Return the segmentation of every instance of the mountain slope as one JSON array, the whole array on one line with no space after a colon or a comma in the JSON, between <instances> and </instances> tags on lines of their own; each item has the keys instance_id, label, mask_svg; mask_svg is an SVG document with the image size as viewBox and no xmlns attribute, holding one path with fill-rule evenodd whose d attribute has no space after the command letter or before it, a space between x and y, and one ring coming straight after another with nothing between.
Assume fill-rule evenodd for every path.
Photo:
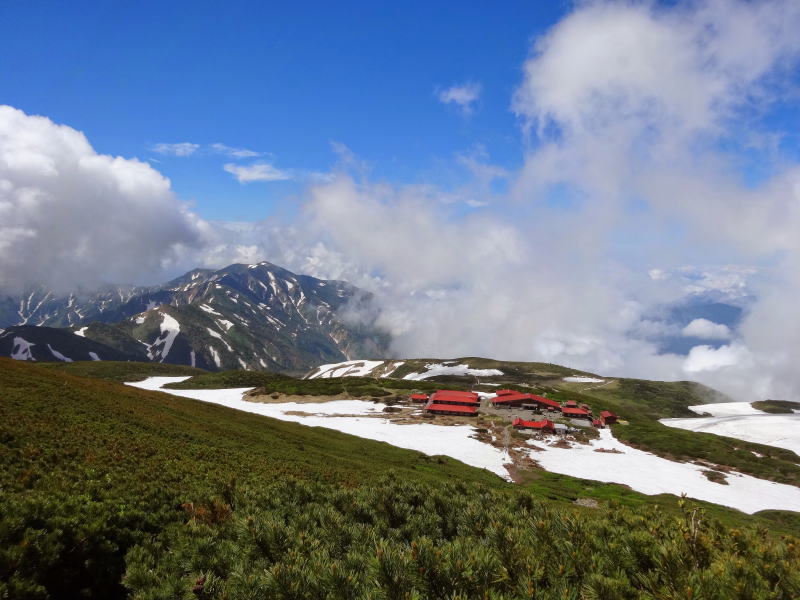
<instances>
[{"instance_id":1,"label":"mountain slope","mask_svg":"<svg viewBox=\"0 0 800 600\"><path fill-rule=\"evenodd\" d=\"M243 368L298 373L320 363L344 360L352 356L385 355L388 340L385 334L347 318L348 310L370 300L370 295L345 282L320 280L309 276L298 275L264 261L255 265L233 265L217 271L198 269L158 287L108 290L79 301L74 296L60 299L36 292L21 298L7 298L1 315L12 323L69 324L72 332L116 349L121 354L136 356L140 360L190 365L208 369ZM14 313L8 306L22 307Z\"/></svg>"},{"instance_id":2,"label":"mountain slope","mask_svg":"<svg viewBox=\"0 0 800 600\"><path fill-rule=\"evenodd\" d=\"M98 341L75 335L67 330L55 328L28 326L13 326L0 331L0 356L6 356L19 360L42 361L62 361L66 362L96 360L124 361L129 360L144 360L144 353L140 351L127 353Z\"/></svg>"},{"instance_id":3,"label":"mountain slope","mask_svg":"<svg viewBox=\"0 0 800 600\"><path fill-rule=\"evenodd\" d=\"M776 536L754 527L759 519L735 516L735 532L694 506L635 508L600 503L594 508L559 503L504 482L490 474L443 457L432 457L324 429L303 427L200 402L71 375L58 369L0 359L0 581L1 598L286 598L524 598L656 598L681 597L734 598L746 584L747 597L789 600L800 595L800 545L793 536Z\"/></svg>"}]
</instances>

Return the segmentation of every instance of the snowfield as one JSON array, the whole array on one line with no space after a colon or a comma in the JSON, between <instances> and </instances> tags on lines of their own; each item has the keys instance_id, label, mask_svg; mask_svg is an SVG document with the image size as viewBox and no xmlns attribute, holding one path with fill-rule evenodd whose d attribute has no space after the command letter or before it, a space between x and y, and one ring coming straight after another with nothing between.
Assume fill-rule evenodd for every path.
<instances>
[{"instance_id":1,"label":"snowfield","mask_svg":"<svg viewBox=\"0 0 800 600\"><path fill-rule=\"evenodd\" d=\"M733 473L727 475L728 486L712 482L703 475L706 468L696 465L671 461L625 445L613 437L611 430L602 428L599 440L593 440L587 445L576 444L568 449L551 447L536 443L543 451L530 450L530 456L548 471L585 479L624 484L639 492L650 495L665 493L679 495L685 492L689 497L731 507L750 514L759 511L768 509L800 511L800 488L759 479L748 475ZM597 452L598 448L607 452Z\"/></svg>"},{"instance_id":2,"label":"snowfield","mask_svg":"<svg viewBox=\"0 0 800 600\"><path fill-rule=\"evenodd\" d=\"M508 472L503 465L510 462L510 458L504 452L470 437L476 429L470 426L446 426L427 424L395 424L388 420L373 417L341 416L336 415L368 415L382 412L383 406L366 401L351 400L322 403L285 403L267 404L251 402L242 399L242 394L253 388L210 390L184 390L160 389L166 383L182 381L189 377L151 377L144 381L125 384L149 390L158 390L171 394L216 404L285 421L290 421L310 426L324 427L360 437L388 443L398 447L414 450L430 455L446 455L472 466L486 469L506 479L510 479ZM288 414L292 412L312 413L308 415Z\"/></svg>"},{"instance_id":3,"label":"snowfield","mask_svg":"<svg viewBox=\"0 0 800 600\"><path fill-rule=\"evenodd\" d=\"M437 376L447 375L460 376L477 376L481 377L500 376L504 373L496 369L473 369L465 364L451 366L442 364L431 363L426 365L426 371L422 373L410 373L402 378L406 380L422 380Z\"/></svg>"},{"instance_id":4,"label":"snowfield","mask_svg":"<svg viewBox=\"0 0 800 600\"><path fill-rule=\"evenodd\" d=\"M599 430L600 438L587 445L575 444L569 449L546 446L544 442L533 442L538 450L530 449L530 456L548 471L587 479L627 485L638 492L651 495L665 493L679 495L685 492L689 497L730 507L749 513L770 509L800 511L800 488L759 479L751 476L734 473L727 474L728 486L712 482L702 474L709 469L693 464L675 462L626 446L613 437L611 430ZM511 459L501 450L472 438L475 428L471 426L445 426L430 424L396 424L380 417L382 405L360 400L349 400L320 403L284 403L264 404L245 401L241 396L252 388L212 390L169 390L161 388L165 383L183 381L188 377L150 377L146 381L126 384L145 389L156 390L287 421L332 429L360 437L384 442L430 455L446 455L473 466L486 469L506 479L511 479L504 465Z\"/></svg>"},{"instance_id":5,"label":"snowfield","mask_svg":"<svg viewBox=\"0 0 800 600\"><path fill-rule=\"evenodd\" d=\"M307 379L342 377L365 377L370 376L375 369L383 365L385 361L379 360L377 361L363 360L346 361L348 362L325 364L320 366L307 376Z\"/></svg>"},{"instance_id":6,"label":"snowfield","mask_svg":"<svg viewBox=\"0 0 800 600\"><path fill-rule=\"evenodd\" d=\"M605 381L604 379L582 376L572 376L568 377L564 377L562 381L573 383L604 383Z\"/></svg>"},{"instance_id":7,"label":"snowfield","mask_svg":"<svg viewBox=\"0 0 800 600\"><path fill-rule=\"evenodd\" d=\"M759 415L732 416L722 417L661 419L665 425L691 431L709 433L777 447L791 450L800 456L800 414L784 415L763 413Z\"/></svg>"},{"instance_id":8,"label":"snowfield","mask_svg":"<svg viewBox=\"0 0 800 600\"><path fill-rule=\"evenodd\" d=\"M746 415L760 415L769 414L755 408L748 402L730 402L728 403L716 403L690 406L687 408L700 415L707 413L715 417L743 416Z\"/></svg>"}]
</instances>

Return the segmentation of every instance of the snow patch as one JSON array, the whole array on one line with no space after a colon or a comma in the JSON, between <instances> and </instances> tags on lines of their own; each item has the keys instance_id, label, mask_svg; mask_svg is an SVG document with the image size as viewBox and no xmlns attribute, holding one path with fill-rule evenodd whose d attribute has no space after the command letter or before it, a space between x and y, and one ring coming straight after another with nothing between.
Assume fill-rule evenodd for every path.
<instances>
[{"instance_id":1,"label":"snow patch","mask_svg":"<svg viewBox=\"0 0 800 600\"><path fill-rule=\"evenodd\" d=\"M85 337L85 333L89 326L85 326L73 332L76 335L81 337Z\"/></svg>"},{"instance_id":2,"label":"snow patch","mask_svg":"<svg viewBox=\"0 0 800 600\"><path fill-rule=\"evenodd\" d=\"M102 360L98 355L98 354L92 351L91 350L88 354L93 361L98 361Z\"/></svg>"},{"instance_id":3,"label":"snow patch","mask_svg":"<svg viewBox=\"0 0 800 600\"><path fill-rule=\"evenodd\" d=\"M755 408L748 402L730 402L726 403L717 403L689 406L688 409L700 415L709 414L714 417L742 416L749 415L762 415L769 414Z\"/></svg>"},{"instance_id":4,"label":"snow patch","mask_svg":"<svg viewBox=\"0 0 800 600\"><path fill-rule=\"evenodd\" d=\"M211 307L205 304L201 304L200 303L199 308L205 312L218 316L221 316L221 313L220 313Z\"/></svg>"},{"instance_id":5,"label":"snow patch","mask_svg":"<svg viewBox=\"0 0 800 600\"><path fill-rule=\"evenodd\" d=\"M230 321L225 319L217 319L217 323L224 327L226 331L230 329L230 328L235 324Z\"/></svg>"},{"instance_id":6,"label":"snow patch","mask_svg":"<svg viewBox=\"0 0 800 600\"><path fill-rule=\"evenodd\" d=\"M159 362L163 362L168 355L175 340L180 331L180 327L178 321L168 314L162 313L162 321L160 325L160 336L149 347L148 355L151 360L160 355ZM154 349L161 344L164 344L160 351Z\"/></svg>"},{"instance_id":7,"label":"snow patch","mask_svg":"<svg viewBox=\"0 0 800 600\"><path fill-rule=\"evenodd\" d=\"M582 376L571 376L567 377L563 377L563 381L573 383L602 383L606 380L597 378Z\"/></svg>"},{"instance_id":8,"label":"snow patch","mask_svg":"<svg viewBox=\"0 0 800 600\"><path fill-rule=\"evenodd\" d=\"M756 410L757 414L749 414L703 418L677 418L660 420L664 425L696 432L703 432L791 450L800 456L800 415L793 415L770 414Z\"/></svg>"},{"instance_id":9,"label":"snow patch","mask_svg":"<svg viewBox=\"0 0 800 600\"><path fill-rule=\"evenodd\" d=\"M600 440L593 440L587 445L577 444L568 449L536 444L541 451L531 451L529 455L548 471L581 478L629 485L634 490L650 495L665 493L678 495L684 493L693 498L735 508L747 513L768 509L800 511L800 488L794 486L772 482L737 473L726 474L728 485L722 485L711 481L702 473L708 469L694 464L671 461L625 445L614 438L611 429L600 429Z\"/></svg>"},{"instance_id":10,"label":"snow patch","mask_svg":"<svg viewBox=\"0 0 800 600\"><path fill-rule=\"evenodd\" d=\"M477 376L482 377L499 376L503 375L502 371L495 369L472 369L466 364L450 366L443 364L429 363L425 367L428 371L421 373L411 373L402 378L406 380L422 380L437 376L447 375L460 376Z\"/></svg>"},{"instance_id":11,"label":"snow patch","mask_svg":"<svg viewBox=\"0 0 800 600\"><path fill-rule=\"evenodd\" d=\"M217 351L213 346L209 346L209 349L211 353L216 366L219 368L221 367L221 362L220 357Z\"/></svg>"},{"instance_id":12,"label":"snow patch","mask_svg":"<svg viewBox=\"0 0 800 600\"><path fill-rule=\"evenodd\" d=\"M220 334L209 328L207 328L208 333L213 337L219 339L225 345L229 352L233 352L233 350L231 346L224 340Z\"/></svg>"},{"instance_id":13,"label":"snow patch","mask_svg":"<svg viewBox=\"0 0 800 600\"><path fill-rule=\"evenodd\" d=\"M340 377L361 377L370 376L373 370L384 364L384 361L354 360L345 362L326 364L319 366L306 377L308 379Z\"/></svg>"},{"instance_id":14,"label":"snow patch","mask_svg":"<svg viewBox=\"0 0 800 600\"><path fill-rule=\"evenodd\" d=\"M56 350L52 348L50 344L47 344L48 349L53 356L59 360L66 362L73 362L73 359L70 358L65 356Z\"/></svg>"},{"instance_id":15,"label":"snow patch","mask_svg":"<svg viewBox=\"0 0 800 600\"><path fill-rule=\"evenodd\" d=\"M14 337L12 345L12 351L11 358L17 360L29 360L33 361L37 360L32 356L31 348L36 344L31 343L20 337Z\"/></svg>"}]
</instances>

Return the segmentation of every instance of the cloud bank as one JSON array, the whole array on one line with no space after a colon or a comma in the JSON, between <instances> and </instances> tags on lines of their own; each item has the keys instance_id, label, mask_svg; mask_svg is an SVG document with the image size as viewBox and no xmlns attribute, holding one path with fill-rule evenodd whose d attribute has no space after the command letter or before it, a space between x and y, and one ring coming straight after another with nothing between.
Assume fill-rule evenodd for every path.
<instances>
[{"instance_id":1,"label":"cloud bank","mask_svg":"<svg viewBox=\"0 0 800 600\"><path fill-rule=\"evenodd\" d=\"M0 290L13 293L40 282L64 291L105 282L134 282L170 266L185 248L203 246L206 237L205 224L175 199L168 180L146 163L136 160L97 154L82 133L39 116L31 116L9 106L0 106Z\"/></svg>"}]
</instances>

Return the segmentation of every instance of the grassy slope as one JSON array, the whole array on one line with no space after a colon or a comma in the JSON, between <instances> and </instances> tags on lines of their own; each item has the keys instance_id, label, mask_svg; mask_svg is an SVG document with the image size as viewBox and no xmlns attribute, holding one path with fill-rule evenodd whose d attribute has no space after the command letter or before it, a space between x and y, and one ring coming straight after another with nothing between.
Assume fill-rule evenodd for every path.
<instances>
[{"instance_id":1,"label":"grassy slope","mask_svg":"<svg viewBox=\"0 0 800 600\"><path fill-rule=\"evenodd\" d=\"M373 480L393 470L401 477L423 482L462 481L503 488L508 485L492 474L444 457L433 457L332 431L283 422L204 403L120 385L114 382L75 376L68 370L113 379L131 379L133 375L174 373L172 365L89 364L53 367L0 359L0 503L4 508L5 521L0 518L0 597L40 597L2 589L2 582L15 573L33 569L46 588L79 590L87 586L111 596L120 596L119 581L127 548L183 516L180 504L223 493L232 480L240 487L256 487L288 477L352 486Z\"/></svg>"},{"instance_id":2,"label":"grassy slope","mask_svg":"<svg viewBox=\"0 0 800 600\"><path fill-rule=\"evenodd\" d=\"M751 403L754 408L772 414L794 414L792 410L800 410L800 402L775 400L767 400L763 401L758 401Z\"/></svg>"},{"instance_id":3,"label":"grassy slope","mask_svg":"<svg viewBox=\"0 0 800 600\"><path fill-rule=\"evenodd\" d=\"M343 501L342 493L295 486L297 479L347 488L367 486L364 498L378 498L387 505L369 507L379 512L369 518L389 519L390 528L381 535L402 536L407 527L431 533L444 526L456 557L476 547L477 539L459 547L459 534L447 522L450 504L472 504L477 484L500 495L481 501L492 506L492 519L507 523L504 536L513 534L521 514L531 506L523 492L488 473L446 458L432 457L327 430L278 421L189 400L141 390L36 365L0 359L0 505L0 598L43 598L46 588L56 597L123 597L124 591L119 583L126 551L137 544L144 548L129 558L129 584L151 598L147 591L172 585L186 591L207 572L217 586L230 573L225 552L240 556L239 546L257 553L247 532L264 503L287 502L293 520L305 512L290 509L303 497L313 511L331 511L319 503ZM545 473L526 487L549 499L550 509L570 506L564 513L532 511L551 525L547 545L564 536L559 527L580 528L583 523L594 523L583 535L603 531L625 547L653 537L645 527L676 512L674 498L651 499L616 486L587 482ZM588 495L604 500L622 500L630 506L658 504L660 509L649 517L612 510L579 509L566 504L574 497ZM413 500L434 493L437 516L424 512L399 529L391 528L391 521L405 522ZM395 507L394 490L380 478L392 470L398 480L425 486ZM92 374L126 379L143 366L125 365L106 371L93 367ZM771 522L719 509L713 514L737 525ZM542 580L576 589L579 574L565 575L557 569ZM367 517L349 500L339 510L358 521ZM486 531L488 546L500 553L509 542ZM605 541L591 546L601 564L608 561ZM246 555L241 566L252 577L262 577ZM513 553L528 556L533 540L528 540ZM578 547L565 542L561 564ZM326 528L340 528L336 515L326 516ZM462 487L441 489L441 482L455 481ZM776 530L792 528L790 522L772 524ZM463 522L465 537L475 524ZM234 592L213 597L244 598ZM786 549L775 548L782 561ZM286 501L270 495L288 494ZM364 567L378 568L368 559ZM324 570L331 562L322 556ZM591 569L579 577L591 577Z\"/></svg>"},{"instance_id":4,"label":"grassy slope","mask_svg":"<svg viewBox=\"0 0 800 600\"><path fill-rule=\"evenodd\" d=\"M157 363L132 362L99 361L77 362L69 363L60 362L46 363L39 363L40 366L57 371L83 377L88 377L118 382L125 382L140 381L151 376L193 376L207 373L203 370L187 366Z\"/></svg>"}]
</instances>

